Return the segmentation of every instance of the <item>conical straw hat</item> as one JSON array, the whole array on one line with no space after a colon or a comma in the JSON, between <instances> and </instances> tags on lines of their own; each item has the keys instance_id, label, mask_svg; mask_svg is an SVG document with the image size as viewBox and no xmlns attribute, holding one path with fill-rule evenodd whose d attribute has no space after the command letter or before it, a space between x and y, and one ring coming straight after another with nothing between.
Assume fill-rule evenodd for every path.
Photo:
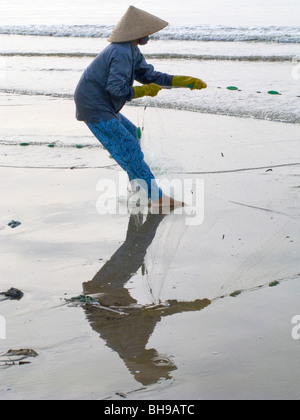
<instances>
[{"instance_id":1,"label":"conical straw hat","mask_svg":"<svg viewBox=\"0 0 300 420\"><path fill-rule=\"evenodd\" d=\"M130 6L125 14L118 23L110 35L107 41L114 42L123 42L136 40L152 34L159 31L168 25L169 23L151 14L144 11L133 6Z\"/></svg>"}]
</instances>

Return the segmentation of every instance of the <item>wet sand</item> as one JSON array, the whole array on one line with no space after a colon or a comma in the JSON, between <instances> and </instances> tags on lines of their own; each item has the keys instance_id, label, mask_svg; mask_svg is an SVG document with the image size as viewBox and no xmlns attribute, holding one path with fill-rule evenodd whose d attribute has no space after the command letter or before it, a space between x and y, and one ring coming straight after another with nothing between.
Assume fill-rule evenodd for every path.
<instances>
[{"instance_id":1,"label":"wet sand","mask_svg":"<svg viewBox=\"0 0 300 420\"><path fill-rule=\"evenodd\" d=\"M142 143L147 160L160 180L181 179L204 180L204 219L197 222L187 213L165 215L134 215L127 212L125 198L119 194L119 204L123 214L98 214L96 206L101 191L97 190L98 180L109 179L119 183L121 171L93 138L84 125L75 121L72 101L49 98L4 95L1 100L1 153L0 157L1 193L0 231L1 241L1 292L15 286L25 293L20 301L7 300L0 302L0 314L6 318L6 340L0 340L1 354L9 349L32 348L40 355L25 365L0 366L0 399L105 399L109 400L248 399L299 399L299 340L292 338L292 318L299 314L300 271L299 252L299 208L300 164L299 127L295 125L152 108L125 107L124 114L134 122L145 127ZM97 297L106 310L95 306L71 307L64 300L83 293ZM13 229L7 225L13 218L22 224ZM107 310L122 308L126 316ZM18 146L22 140L33 144L26 147ZM46 147L51 141L56 141L54 149ZM76 144L87 145L76 149Z\"/></svg>"}]
</instances>

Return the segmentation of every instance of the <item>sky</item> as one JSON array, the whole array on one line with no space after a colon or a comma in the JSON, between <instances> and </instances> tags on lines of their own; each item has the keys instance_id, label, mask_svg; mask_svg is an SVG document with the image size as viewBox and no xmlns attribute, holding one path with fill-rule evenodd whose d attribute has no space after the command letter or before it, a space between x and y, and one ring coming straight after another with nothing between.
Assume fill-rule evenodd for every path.
<instances>
[{"instance_id":1,"label":"sky","mask_svg":"<svg viewBox=\"0 0 300 420\"><path fill-rule=\"evenodd\" d=\"M300 26L300 0L190 0L186 1L178 0L165 0L161 1L145 0L0 0L0 25L53 24L115 24L131 4L156 15L174 25L214 24L241 26Z\"/></svg>"}]
</instances>

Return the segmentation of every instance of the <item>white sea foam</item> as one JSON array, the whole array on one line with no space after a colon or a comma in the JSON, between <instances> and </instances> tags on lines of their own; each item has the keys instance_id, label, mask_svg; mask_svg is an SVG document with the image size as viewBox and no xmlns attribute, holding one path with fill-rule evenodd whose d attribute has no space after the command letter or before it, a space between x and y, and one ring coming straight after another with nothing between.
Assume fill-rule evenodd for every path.
<instances>
[{"instance_id":1,"label":"white sea foam","mask_svg":"<svg viewBox=\"0 0 300 420\"><path fill-rule=\"evenodd\" d=\"M290 26L236 26L231 27L219 25L201 25L181 26L171 25L161 31L151 36L153 39L197 41L244 42L250 41L263 42L290 43L300 43L300 27ZM0 28L0 34L23 35L43 36L66 37L79 37L102 38L107 38L111 32L114 26L110 25L2 25Z\"/></svg>"}]
</instances>

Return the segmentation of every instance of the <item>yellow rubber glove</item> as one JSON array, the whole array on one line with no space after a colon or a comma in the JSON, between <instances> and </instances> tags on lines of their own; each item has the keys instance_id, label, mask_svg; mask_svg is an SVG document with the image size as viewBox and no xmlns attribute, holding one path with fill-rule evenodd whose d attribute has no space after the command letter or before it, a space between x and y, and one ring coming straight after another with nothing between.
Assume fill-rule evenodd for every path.
<instances>
[{"instance_id":1,"label":"yellow rubber glove","mask_svg":"<svg viewBox=\"0 0 300 420\"><path fill-rule=\"evenodd\" d=\"M134 86L133 88L135 93L133 99L139 98L145 96L149 96L153 97L157 95L158 93L162 88L162 87L154 83L149 83L151 84L148 84L140 86Z\"/></svg>"},{"instance_id":2,"label":"yellow rubber glove","mask_svg":"<svg viewBox=\"0 0 300 420\"><path fill-rule=\"evenodd\" d=\"M191 90L198 89L203 89L207 87L207 84L201 80L197 78L186 76L173 76L172 82L172 86L181 86L186 87L190 85L192 85L194 86L190 88Z\"/></svg>"}]
</instances>

